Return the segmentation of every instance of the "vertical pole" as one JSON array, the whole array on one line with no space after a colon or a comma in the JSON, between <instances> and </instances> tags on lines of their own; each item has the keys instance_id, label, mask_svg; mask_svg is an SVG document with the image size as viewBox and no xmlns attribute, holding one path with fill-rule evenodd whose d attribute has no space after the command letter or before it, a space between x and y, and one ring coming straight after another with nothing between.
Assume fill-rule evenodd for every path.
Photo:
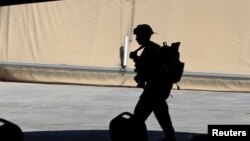
<instances>
[{"instance_id":1,"label":"vertical pole","mask_svg":"<svg viewBox=\"0 0 250 141\"><path fill-rule=\"evenodd\" d=\"M124 48L123 62L123 67L126 67L127 66L127 62L128 50L128 46L129 42L128 44L129 40L129 37L126 35L125 37Z\"/></svg>"}]
</instances>

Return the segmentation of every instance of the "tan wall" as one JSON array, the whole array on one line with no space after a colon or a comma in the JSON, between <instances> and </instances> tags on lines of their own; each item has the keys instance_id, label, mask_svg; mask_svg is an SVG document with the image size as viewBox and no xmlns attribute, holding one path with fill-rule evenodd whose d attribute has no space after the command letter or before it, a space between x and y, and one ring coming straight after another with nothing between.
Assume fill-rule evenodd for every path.
<instances>
[{"instance_id":1,"label":"tan wall","mask_svg":"<svg viewBox=\"0 0 250 141\"><path fill-rule=\"evenodd\" d=\"M185 72L218 73L250 75L250 58L249 54L250 34L250 1L226 0L157 0L155 1L149 0L64 0L51 2L10 6L0 7L0 61L5 62L17 62L46 64L106 67L119 68L121 64L119 51L124 42L125 35L130 36L129 51L135 50L138 46L131 34L132 28L141 23L147 23L151 25L156 34L151 39L160 44L164 41L171 43L177 41L181 41L181 58L186 64ZM3 68L1 76L7 79L6 75L8 69ZM197 84L189 82L188 88L197 88ZM132 61L128 59L128 68L133 68L134 66ZM74 79L75 83L82 82L78 79ZM227 85L230 83L225 80L223 85ZM100 84L105 84L106 78L105 81L100 80ZM206 85L205 81L201 81L201 84ZM64 82L63 75L60 81ZM38 81L39 77L33 80ZM20 78L23 78L20 72ZM227 90L233 90L232 87ZM14 76L18 77L18 73Z\"/></svg>"},{"instance_id":2,"label":"tan wall","mask_svg":"<svg viewBox=\"0 0 250 141\"><path fill-rule=\"evenodd\" d=\"M234 74L250 74L250 58L249 54L250 50L249 46L250 44L250 17L250 1L222 0L162 0L160 1L138 0L136 4L136 8L135 25L142 23L149 23L158 34L154 35L154 39L158 42L166 41L170 43L177 41L181 41L181 50L182 60L186 62L186 71L197 72L231 73Z\"/></svg>"}]
</instances>

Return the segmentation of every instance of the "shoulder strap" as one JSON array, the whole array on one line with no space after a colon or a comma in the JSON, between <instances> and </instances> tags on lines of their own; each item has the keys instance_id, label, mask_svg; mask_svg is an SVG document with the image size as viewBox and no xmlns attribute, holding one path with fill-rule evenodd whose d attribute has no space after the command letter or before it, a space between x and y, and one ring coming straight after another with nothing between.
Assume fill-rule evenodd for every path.
<instances>
[{"instance_id":1,"label":"shoulder strap","mask_svg":"<svg viewBox=\"0 0 250 141\"><path fill-rule=\"evenodd\" d=\"M139 48L134 51L134 52L138 52L140 50L144 48L144 46L140 46Z\"/></svg>"}]
</instances>

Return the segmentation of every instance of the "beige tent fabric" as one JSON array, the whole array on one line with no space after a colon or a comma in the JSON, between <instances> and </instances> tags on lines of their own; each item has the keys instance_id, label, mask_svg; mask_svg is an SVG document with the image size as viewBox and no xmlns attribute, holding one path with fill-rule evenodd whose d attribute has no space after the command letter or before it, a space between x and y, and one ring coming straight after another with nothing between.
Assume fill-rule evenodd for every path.
<instances>
[{"instance_id":1,"label":"beige tent fabric","mask_svg":"<svg viewBox=\"0 0 250 141\"><path fill-rule=\"evenodd\" d=\"M186 71L195 72L210 72L219 73L242 74L250 75L250 60L249 56L250 50L249 46L250 44L250 1L220 0L191 0L187 1L181 0L163 0L159 2L139 0L136 4L136 8L135 25L142 23L149 23L157 34L152 37L159 43L166 41L170 44L176 41L181 41L181 54L182 60L186 62Z\"/></svg>"},{"instance_id":2,"label":"beige tent fabric","mask_svg":"<svg viewBox=\"0 0 250 141\"><path fill-rule=\"evenodd\" d=\"M133 82L134 73L119 71L111 73L109 72L95 72L84 70L76 70L72 71L68 70L43 69L31 68L21 68L5 67L1 69L0 70L0 79L3 80L13 81L24 82L52 83L67 84L90 85L111 86L121 86L132 87L136 86L136 84L134 80Z\"/></svg>"},{"instance_id":3,"label":"beige tent fabric","mask_svg":"<svg viewBox=\"0 0 250 141\"><path fill-rule=\"evenodd\" d=\"M101 66L110 67L119 66L119 48L122 44L121 21L121 12L122 6L119 0L112 1L108 0L63 0L65 1L60 1L41 3L5 7L1 7L1 30L1 56L1 60L5 61L24 62L55 64L65 64L85 66Z\"/></svg>"},{"instance_id":4,"label":"beige tent fabric","mask_svg":"<svg viewBox=\"0 0 250 141\"><path fill-rule=\"evenodd\" d=\"M133 87L137 86L133 78L135 75L134 73L121 71L113 72L96 72L85 70L65 70L61 69L57 70L55 69L27 68L17 67L19 68L13 67L5 67L0 70L0 79L2 80L24 82L47 83L68 84L87 85L110 86L118 86ZM218 91L228 91L233 92L231 91L244 92L250 92L250 86L249 88L250 83L249 79L226 79L216 78L192 77L183 75L184 76L178 85L179 85L181 89L203 90ZM173 89L177 89L177 85L173 85Z\"/></svg>"},{"instance_id":5,"label":"beige tent fabric","mask_svg":"<svg viewBox=\"0 0 250 141\"><path fill-rule=\"evenodd\" d=\"M216 73L223 74L250 75L250 58L249 54L250 50L248 46L250 42L250 1L244 0L191 0L187 1L183 0L159 0L155 1L147 0L65 0L51 2L8 6L0 7L0 62L16 62L42 64L103 67L112 68L120 68L121 64L120 55L120 47L124 45L125 36L128 35L129 39L129 52L139 47L131 33L134 27L139 24L146 23L151 25L156 34L152 35L152 40L160 44L165 40L169 45L173 42L180 41L181 60L185 62L185 72ZM115 75L119 76L119 80L105 73L93 75L93 72L80 74L74 72L61 70L40 70L44 73L39 74L37 69L23 68L12 68L1 65L0 70L0 78L4 80L31 81L30 82L66 83L108 85L116 85L135 86L131 72L129 77L122 77L119 72ZM197 78L185 76L181 83L183 88L192 89L225 90L249 91L249 79L243 80L205 79L200 77L198 82ZM134 66L132 60L128 59L128 68L133 70ZM94 78L95 82L89 81ZM75 74L79 74L77 78Z\"/></svg>"}]
</instances>

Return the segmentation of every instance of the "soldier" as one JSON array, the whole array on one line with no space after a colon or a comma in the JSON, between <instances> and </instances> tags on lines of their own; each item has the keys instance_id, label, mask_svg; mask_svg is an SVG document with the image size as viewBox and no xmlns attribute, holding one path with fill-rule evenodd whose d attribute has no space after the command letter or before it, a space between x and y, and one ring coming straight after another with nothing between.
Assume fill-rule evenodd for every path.
<instances>
[{"instance_id":1,"label":"soldier","mask_svg":"<svg viewBox=\"0 0 250 141\"><path fill-rule=\"evenodd\" d=\"M136 35L136 40L141 47L134 52L130 52L130 58L134 59L137 72L135 79L138 84L138 86L143 88L144 90L140 97L140 98L136 106L134 111L134 115L137 120L145 122L149 116L153 111L158 121L166 136L166 138L162 141L176 141L174 128L173 127L169 113L168 105L166 101L170 94L173 84L170 80L168 80L164 77L162 77L162 67L160 50L160 46L150 40L151 36L154 32L150 26L146 24L142 24L137 26L134 30L134 34ZM142 48L143 50L140 56L137 56L137 51Z\"/></svg>"}]
</instances>

